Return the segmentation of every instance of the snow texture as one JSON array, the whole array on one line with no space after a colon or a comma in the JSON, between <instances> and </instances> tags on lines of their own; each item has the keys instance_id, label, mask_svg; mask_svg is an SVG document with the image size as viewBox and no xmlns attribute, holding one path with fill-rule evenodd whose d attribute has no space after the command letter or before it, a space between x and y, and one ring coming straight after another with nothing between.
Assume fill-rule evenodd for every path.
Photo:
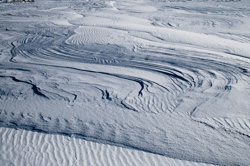
<instances>
[{"instance_id":1,"label":"snow texture","mask_svg":"<svg viewBox=\"0 0 250 166\"><path fill-rule=\"evenodd\" d=\"M2 143L6 148L1 147L0 161L5 164L15 157L16 149L8 152L7 158L4 154L7 147L14 147L5 140L18 141L19 132L9 128L25 129L20 133L28 133L33 136L22 137L28 141L19 144L27 144L32 139L36 140L40 133L42 137L50 139L71 137L75 140L77 138L87 140L106 144L101 146L114 146L143 151L149 155L159 155L174 159L188 162L221 165L248 165L250 161L250 55L250 0L137 0L133 1L123 0L112 1L90 0L36 0L35 2L25 3L16 2L6 3L0 2L0 120ZM68 157L67 161L72 160L72 155L65 155L52 160L65 160L59 158ZM26 162L37 162L24 156ZM57 153L58 150L51 148L52 153ZM54 140L51 144L56 144L58 140ZM133 165L133 163L126 163L122 165ZM35 145L29 145L33 150Z\"/></svg>"}]
</instances>

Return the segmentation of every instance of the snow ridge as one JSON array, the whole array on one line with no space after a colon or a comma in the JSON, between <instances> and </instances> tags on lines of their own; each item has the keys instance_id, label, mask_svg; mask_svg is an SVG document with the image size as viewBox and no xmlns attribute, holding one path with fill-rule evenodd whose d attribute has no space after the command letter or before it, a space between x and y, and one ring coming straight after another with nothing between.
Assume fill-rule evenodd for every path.
<instances>
[{"instance_id":1,"label":"snow ridge","mask_svg":"<svg viewBox=\"0 0 250 166\"><path fill-rule=\"evenodd\" d=\"M173 166L177 160L182 164L186 161L219 165L249 165L249 124L250 64L249 8L246 7L249 2L232 2L206 1L198 3L194 1L167 1L163 3L151 1L125 1L107 2L95 0L91 1L46 1L38 0L34 3L2 3L0 7L1 20L0 39L0 114L1 138L6 145L7 136L11 136L14 145L21 144L33 150L35 155L40 152L54 165L71 165L76 155L80 163L98 165L144 165L144 160L151 165L156 165L164 159L146 159L147 152L173 158ZM105 152L105 146L77 139L75 137L102 143L144 151L142 157L134 158L131 151L114 146L115 152ZM6 156L2 156L1 161L14 157L16 152L13 146ZM74 140L63 149L61 138ZM114 161L103 153L114 155L118 152L119 158ZM37 152L31 140L42 142ZM31 157L36 159L28 160L22 162L45 162L35 156ZM87 145L85 151L76 146L82 143ZM20 132L3 127L25 129ZM86 160L80 158L83 154L88 156ZM15 159L16 163L22 159Z\"/></svg>"}]
</instances>

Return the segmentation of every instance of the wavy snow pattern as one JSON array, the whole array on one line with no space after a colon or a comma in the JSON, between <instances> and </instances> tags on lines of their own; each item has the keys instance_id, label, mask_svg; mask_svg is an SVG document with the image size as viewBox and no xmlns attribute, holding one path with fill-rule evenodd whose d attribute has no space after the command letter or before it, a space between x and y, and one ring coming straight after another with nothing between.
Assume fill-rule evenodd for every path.
<instances>
[{"instance_id":1,"label":"wavy snow pattern","mask_svg":"<svg viewBox=\"0 0 250 166\"><path fill-rule=\"evenodd\" d=\"M144 165L144 161L156 166L161 159L156 160L143 153L136 160L131 153L138 153L115 147L111 153L101 145L73 138L76 137L97 142L141 150L177 159L182 165L184 160L219 165L247 165L249 161L249 107L250 82L249 65L250 37L248 33L249 18L250 14L247 1L236 2L202 1L142 1L128 2L124 1L108 2L95 0L89 1L63 1L59 4L55 1L38 1L34 3L1 3L1 21L0 94L0 126L5 127L27 129L20 133L21 140L13 139L15 145L28 146L35 156L27 156L30 160L19 158L14 160L25 165L30 161L45 164L45 159L53 165L72 165L76 157L83 165ZM71 136L74 141L66 145L59 139ZM8 130L4 140L9 136L17 138L15 130ZM14 158L16 152L12 148L5 157ZM40 135L29 131L64 135ZM102 154L116 155L114 160ZM86 145L86 150L76 146L80 144ZM42 143L37 153L35 145ZM87 162L84 158L93 159Z\"/></svg>"},{"instance_id":2,"label":"wavy snow pattern","mask_svg":"<svg viewBox=\"0 0 250 166\"><path fill-rule=\"evenodd\" d=\"M52 166L61 165L61 166L68 165L81 165L110 166L116 165L125 166L129 165L142 166L152 165L152 164L156 166L161 165L171 165L175 166L184 165L194 165L205 166L211 164L198 163L169 158L162 156L148 153L141 151L129 149L87 141L81 139L59 135L42 134L40 133L23 130L18 130L7 128L1 128L0 132L1 136L0 140L2 145L0 149L1 153L1 160L9 164L6 165L23 165L27 166L32 165L54 165Z\"/></svg>"}]
</instances>

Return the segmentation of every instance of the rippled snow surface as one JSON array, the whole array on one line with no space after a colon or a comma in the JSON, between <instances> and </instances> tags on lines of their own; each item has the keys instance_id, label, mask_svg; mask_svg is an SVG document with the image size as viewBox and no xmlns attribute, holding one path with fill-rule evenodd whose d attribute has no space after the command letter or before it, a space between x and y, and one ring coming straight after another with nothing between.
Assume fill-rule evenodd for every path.
<instances>
[{"instance_id":1,"label":"rippled snow surface","mask_svg":"<svg viewBox=\"0 0 250 166\"><path fill-rule=\"evenodd\" d=\"M224 165L248 165L250 161L250 16L250 2L246 0L147 0L138 0L134 1L124 0L111 1L91 0L35 0L35 3L0 3L0 126L5 127L18 128L55 134L61 134L144 151L162 155L172 158L196 162Z\"/></svg>"}]
</instances>

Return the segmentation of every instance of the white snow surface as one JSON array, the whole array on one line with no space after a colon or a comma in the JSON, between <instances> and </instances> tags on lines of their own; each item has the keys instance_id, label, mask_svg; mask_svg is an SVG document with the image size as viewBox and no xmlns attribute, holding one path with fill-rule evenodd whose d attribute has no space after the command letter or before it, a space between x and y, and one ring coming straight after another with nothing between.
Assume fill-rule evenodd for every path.
<instances>
[{"instance_id":1,"label":"white snow surface","mask_svg":"<svg viewBox=\"0 0 250 166\"><path fill-rule=\"evenodd\" d=\"M6 3L2 0L0 4L0 139L0 165L19 165L21 160L21 165L46 165L46 160L53 165L74 165L76 161L84 165L115 165L125 159L123 165L154 165L151 161L161 165L200 165L204 164L225 165L249 165L250 161L250 32L250 0L121 0L113 1L91 0L35 0L35 2L16 2ZM19 153L26 145L29 149L26 156ZM112 155L117 155L118 148L124 158L115 157L112 161ZM70 150L65 150L63 155L57 155L66 145ZM94 158L102 157L100 162L96 163ZM51 158L45 159L50 153L55 155ZM144 162L145 155L152 159ZM81 146L82 150L71 150ZM104 154L103 149L111 152ZM37 145L29 141L42 143ZM29 157L36 154L41 157ZM132 154L136 153L140 156L136 157ZM93 152L92 157L87 151ZM69 138L71 143L65 142Z\"/></svg>"},{"instance_id":2,"label":"white snow surface","mask_svg":"<svg viewBox=\"0 0 250 166\"><path fill-rule=\"evenodd\" d=\"M182 166L212 166L211 164L207 164L174 159L163 156L145 152L132 149L124 148L85 140L73 137L67 137L69 136L47 134L23 130L19 130L1 127L0 130L1 135L0 139L2 144L0 151L2 153L0 163L2 166L19 165L32 166L36 165L69 166L69 165L80 166L86 165L87 166L126 166L130 165L137 166Z\"/></svg>"}]
</instances>

